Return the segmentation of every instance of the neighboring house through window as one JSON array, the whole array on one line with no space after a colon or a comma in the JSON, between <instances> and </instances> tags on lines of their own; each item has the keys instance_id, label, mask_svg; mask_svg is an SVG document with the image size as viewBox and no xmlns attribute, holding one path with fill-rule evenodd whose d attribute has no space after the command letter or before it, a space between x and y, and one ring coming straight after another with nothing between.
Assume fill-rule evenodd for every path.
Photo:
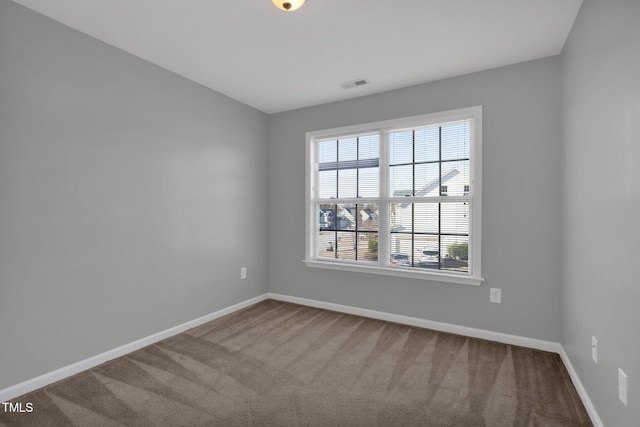
<instances>
[{"instance_id":1,"label":"neighboring house through window","mask_svg":"<svg viewBox=\"0 0 640 427\"><path fill-rule=\"evenodd\" d=\"M481 201L481 107L472 107L459 110L307 133L307 180L306 263L310 266L474 284L481 284L480 223Z\"/></svg>"}]
</instances>

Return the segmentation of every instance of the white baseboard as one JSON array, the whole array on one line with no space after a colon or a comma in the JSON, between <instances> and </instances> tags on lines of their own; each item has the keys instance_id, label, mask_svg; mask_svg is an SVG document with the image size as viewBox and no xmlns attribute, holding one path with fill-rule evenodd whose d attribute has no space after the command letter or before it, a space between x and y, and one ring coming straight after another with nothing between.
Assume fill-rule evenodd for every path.
<instances>
[{"instance_id":1,"label":"white baseboard","mask_svg":"<svg viewBox=\"0 0 640 427\"><path fill-rule=\"evenodd\" d=\"M559 353L560 347L560 343L535 339L475 328L451 324L395 314L350 306L272 293L267 295L271 299L289 302L319 308L350 314L373 318L386 321L424 328L482 339L508 344L557 353Z\"/></svg>"},{"instance_id":2,"label":"white baseboard","mask_svg":"<svg viewBox=\"0 0 640 427\"><path fill-rule=\"evenodd\" d=\"M570 359L562 346L560 348L559 354L569 374L590 418L595 427L604 427L604 425L587 393L587 392L572 364Z\"/></svg>"},{"instance_id":3,"label":"white baseboard","mask_svg":"<svg viewBox=\"0 0 640 427\"><path fill-rule=\"evenodd\" d=\"M17 397L94 367L113 359L117 358L198 326L267 299L269 294L264 294L228 307L168 329L154 334L86 359L50 372L7 388L0 390L0 402L5 402Z\"/></svg>"},{"instance_id":4,"label":"white baseboard","mask_svg":"<svg viewBox=\"0 0 640 427\"><path fill-rule=\"evenodd\" d=\"M605 427L593 405L568 356L560 343L535 339L480 329L428 320L355 307L321 301L273 293L269 293L267 298L288 302L345 313L435 330L508 344L552 352L559 354L595 427Z\"/></svg>"}]
</instances>

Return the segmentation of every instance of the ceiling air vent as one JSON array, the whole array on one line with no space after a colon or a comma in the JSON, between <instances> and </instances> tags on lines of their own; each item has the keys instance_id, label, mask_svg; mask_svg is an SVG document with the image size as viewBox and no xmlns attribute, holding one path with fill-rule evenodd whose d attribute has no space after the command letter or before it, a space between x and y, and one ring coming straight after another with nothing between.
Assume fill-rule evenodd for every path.
<instances>
[{"instance_id":1,"label":"ceiling air vent","mask_svg":"<svg viewBox=\"0 0 640 427\"><path fill-rule=\"evenodd\" d=\"M365 78L360 78L362 79L358 79L342 83L339 85L344 89L348 89L350 88L362 86L370 84L369 80Z\"/></svg>"}]
</instances>

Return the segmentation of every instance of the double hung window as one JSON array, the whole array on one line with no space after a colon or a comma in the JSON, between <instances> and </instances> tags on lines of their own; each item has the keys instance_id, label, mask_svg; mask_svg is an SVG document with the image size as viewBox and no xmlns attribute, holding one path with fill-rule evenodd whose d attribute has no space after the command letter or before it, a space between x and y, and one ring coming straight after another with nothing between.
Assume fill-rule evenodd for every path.
<instances>
[{"instance_id":1,"label":"double hung window","mask_svg":"<svg viewBox=\"0 0 640 427\"><path fill-rule=\"evenodd\" d=\"M307 133L306 264L311 266L480 285L481 143L481 106L453 111Z\"/></svg>"}]
</instances>

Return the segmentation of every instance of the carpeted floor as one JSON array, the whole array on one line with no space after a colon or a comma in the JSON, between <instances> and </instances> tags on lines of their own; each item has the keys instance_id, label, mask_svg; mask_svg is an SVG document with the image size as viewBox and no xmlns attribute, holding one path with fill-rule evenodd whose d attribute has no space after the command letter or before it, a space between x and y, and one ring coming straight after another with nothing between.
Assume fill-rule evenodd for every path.
<instances>
[{"instance_id":1,"label":"carpeted floor","mask_svg":"<svg viewBox=\"0 0 640 427\"><path fill-rule=\"evenodd\" d=\"M528 426L570 427L592 425L558 354L549 353L271 300L267 300L21 397L13 401L33 404L33 412L16 414L0 412L0 426L374 426Z\"/></svg>"}]
</instances>

